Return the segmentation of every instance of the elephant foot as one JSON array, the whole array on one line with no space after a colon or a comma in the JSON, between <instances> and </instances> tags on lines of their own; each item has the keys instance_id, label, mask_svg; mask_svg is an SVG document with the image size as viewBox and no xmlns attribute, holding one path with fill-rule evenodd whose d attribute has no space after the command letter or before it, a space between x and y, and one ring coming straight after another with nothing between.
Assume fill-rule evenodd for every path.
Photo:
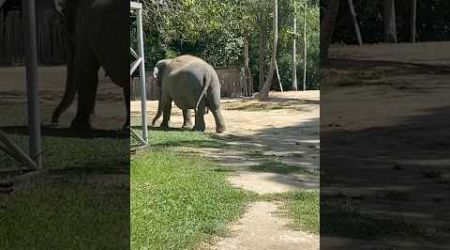
<instances>
[{"instance_id":1,"label":"elephant foot","mask_svg":"<svg viewBox=\"0 0 450 250\"><path fill-rule=\"evenodd\" d=\"M226 129L225 126L221 126L216 128L216 133L221 133L225 132Z\"/></svg>"},{"instance_id":2,"label":"elephant foot","mask_svg":"<svg viewBox=\"0 0 450 250\"><path fill-rule=\"evenodd\" d=\"M128 124L124 124L122 127L122 131L126 131L130 129L130 125Z\"/></svg>"},{"instance_id":3,"label":"elephant foot","mask_svg":"<svg viewBox=\"0 0 450 250\"><path fill-rule=\"evenodd\" d=\"M195 131L204 132L205 131L205 127L195 126L194 127L192 130Z\"/></svg>"},{"instance_id":4,"label":"elephant foot","mask_svg":"<svg viewBox=\"0 0 450 250\"><path fill-rule=\"evenodd\" d=\"M52 117L51 122L53 124L58 124L58 120L60 119Z\"/></svg>"},{"instance_id":5,"label":"elephant foot","mask_svg":"<svg viewBox=\"0 0 450 250\"><path fill-rule=\"evenodd\" d=\"M182 129L192 129L193 127L192 123L185 123L187 124L183 124Z\"/></svg>"},{"instance_id":6,"label":"elephant foot","mask_svg":"<svg viewBox=\"0 0 450 250\"><path fill-rule=\"evenodd\" d=\"M170 128L169 123L170 122L163 122L162 124L161 122L160 128L165 129L169 129Z\"/></svg>"},{"instance_id":7,"label":"elephant foot","mask_svg":"<svg viewBox=\"0 0 450 250\"><path fill-rule=\"evenodd\" d=\"M89 123L89 121L79 119L75 118L72 122L70 128L79 131L85 131L92 130L92 128Z\"/></svg>"}]
</instances>

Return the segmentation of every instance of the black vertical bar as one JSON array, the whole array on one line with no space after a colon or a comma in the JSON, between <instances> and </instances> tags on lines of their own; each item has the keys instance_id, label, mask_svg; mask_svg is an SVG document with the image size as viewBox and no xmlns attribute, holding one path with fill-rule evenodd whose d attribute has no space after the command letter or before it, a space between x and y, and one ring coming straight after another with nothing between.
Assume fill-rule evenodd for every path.
<instances>
[{"instance_id":1,"label":"black vertical bar","mask_svg":"<svg viewBox=\"0 0 450 250\"><path fill-rule=\"evenodd\" d=\"M35 0L22 0L22 11L24 28L26 69L27 93L28 118L30 158L34 159L38 168L42 168L41 147L40 120L39 97L38 91L37 70L38 65L37 60L36 24L35 5Z\"/></svg>"}]
</instances>

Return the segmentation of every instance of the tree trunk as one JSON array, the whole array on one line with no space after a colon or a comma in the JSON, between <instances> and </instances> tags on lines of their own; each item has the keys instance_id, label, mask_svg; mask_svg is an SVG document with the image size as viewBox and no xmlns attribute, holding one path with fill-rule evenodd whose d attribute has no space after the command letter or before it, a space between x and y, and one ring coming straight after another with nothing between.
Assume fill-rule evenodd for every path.
<instances>
[{"instance_id":1,"label":"tree trunk","mask_svg":"<svg viewBox=\"0 0 450 250\"><path fill-rule=\"evenodd\" d=\"M330 0L328 5L325 11L323 19L321 22L320 33L320 57L321 63L326 63L328 56L328 52L332 37L334 32L339 6L340 0Z\"/></svg>"},{"instance_id":2,"label":"tree trunk","mask_svg":"<svg viewBox=\"0 0 450 250\"><path fill-rule=\"evenodd\" d=\"M259 41L258 52L259 70L258 87L259 91L261 91L264 84L265 57L265 53L266 35L266 28L264 23L263 18L260 18L260 22Z\"/></svg>"},{"instance_id":3,"label":"tree trunk","mask_svg":"<svg viewBox=\"0 0 450 250\"><path fill-rule=\"evenodd\" d=\"M281 80L281 76L280 76L278 64L276 59L275 64L275 68L276 72L277 80L279 84L280 91L283 92L284 92Z\"/></svg>"},{"instance_id":4,"label":"tree trunk","mask_svg":"<svg viewBox=\"0 0 450 250\"><path fill-rule=\"evenodd\" d=\"M296 91L298 90L297 85L298 85L297 80L297 70L296 64L297 66L296 56L297 52L296 51L296 47L297 29L297 24L295 15L295 11L294 10L294 14L293 27L294 33L292 49L292 85L291 89L294 91Z\"/></svg>"},{"instance_id":5,"label":"tree trunk","mask_svg":"<svg viewBox=\"0 0 450 250\"><path fill-rule=\"evenodd\" d=\"M305 2L304 11L304 30L303 34L304 40L304 60L303 77L303 83L302 87L304 92L306 90L307 66L307 6L307 1Z\"/></svg>"},{"instance_id":6,"label":"tree trunk","mask_svg":"<svg viewBox=\"0 0 450 250\"><path fill-rule=\"evenodd\" d=\"M395 0L385 0L384 3L384 32L385 42L390 43L397 43L396 19L395 2Z\"/></svg>"},{"instance_id":7,"label":"tree trunk","mask_svg":"<svg viewBox=\"0 0 450 250\"><path fill-rule=\"evenodd\" d=\"M410 23L410 28L411 38L411 42L414 43L416 42L416 28L417 10L417 0L411 0L411 6Z\"/></svg>"},{"instance_id":8,"label":"tree trunk","mask_svg":"<svg viewBox=\"0 0 450 250\"><path fill-rule=\"evenodd\" d=\"M277 48L278 44L278 0L274 0L273 21L273 44L272 49L271 62L269 70L269 74L266 80L262 89L256 97L259 100L268 100L269 98L269 93L276 65Z\"/></svg>"},{"instance_id":9,"label":"tree trunk","mask_svg":"<svg viewBox=\"0 0 450 250\"><path fill-rule=\"evenodd\" d=\"M348 0L349 8L351 13L354 26L356 35L357 37L358 43L360 46L363 45L362 37L361 34L360 29L357 18L356 12L354 6L353 0Z\"/></svg>"},{"instance_id":10,"label":"tree trunk","mask_svg":"<svg viewBox=\"0 0 450 250\"><path fill-rule=\"evenodd\" d=\"M249 56L249 38L250 37L246 36L244 38L244 49L243 53L244 57L244 93L247 97L252 92L251 88L253 88L253 80L249 64L250 59Z\"/></svg>"}]
</instances>

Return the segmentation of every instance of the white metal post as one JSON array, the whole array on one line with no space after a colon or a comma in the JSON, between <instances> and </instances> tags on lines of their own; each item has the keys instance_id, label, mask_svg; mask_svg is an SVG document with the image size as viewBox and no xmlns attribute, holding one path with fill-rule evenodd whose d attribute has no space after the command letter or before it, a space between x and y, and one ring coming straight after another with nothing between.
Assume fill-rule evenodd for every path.
<instances>
[{"instance_id":1,"label":"white metal post","mask_svg":"<svg viewBox=\"0 0 450 250\"><path fill-rule=\"evenodd\" d=\"M142 138L138 138L145 144L148 144L148 133L147 110L146 82L145 69L145 62L144 39L143 31L142 8L142 4L135 2L130 2L130 8L133 13L137 18L137 32L138 54L131 48L130 49L131 54L135 57L136 61L132 65L130 71L130 77L137 68L137 65L139 65L139 75L141 91L141 103L142 125ZM134 131L130 131L134 134Z\"/></svg>"},{"instance_id":2,"label":"white metal post","mask_svg":"<svg viewBox=\"0 0 450 250\"><path fill-rule=\"evenodd\" d=\"M141 94L141 100L142 120L142 124L143 138L146 144L148 143L147 116L147 108L146 85L145 67L144 52L144 42L142 22L142 7L138 9L137 22L138 45L139 52L139 56L141 59L140 68L139 66L140 72Z\"/></svg>"}]
</instances>

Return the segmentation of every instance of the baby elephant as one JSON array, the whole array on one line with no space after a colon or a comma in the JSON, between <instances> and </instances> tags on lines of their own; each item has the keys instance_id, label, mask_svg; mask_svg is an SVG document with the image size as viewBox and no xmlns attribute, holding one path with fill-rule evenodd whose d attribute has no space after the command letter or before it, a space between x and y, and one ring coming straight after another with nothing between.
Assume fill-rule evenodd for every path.
<instances>
[{"instance_id":1,"label":"baby elephant","mask_svg":"<svg viewBox=\"0 0 450 250\"><path fill-rule=\"evenodd\" d=\"M195 110L195 119L194 130L201 131L205 131L205 126L204 115L207 108L211 111L215 119L217 133L221 133L225 131L225 124L220 107L220 83L217 74L212 66L201 59L190 55L185 55L172 59L165 59L158 62L153 72L160 90L158 113L153 121L155 122L162 112L163 116L161 127L168 128L170 119L171 112L172 100L183 112L184 123L182 127L189 127L192 123L190 110Z\"/></svg>"}]
</instances>

